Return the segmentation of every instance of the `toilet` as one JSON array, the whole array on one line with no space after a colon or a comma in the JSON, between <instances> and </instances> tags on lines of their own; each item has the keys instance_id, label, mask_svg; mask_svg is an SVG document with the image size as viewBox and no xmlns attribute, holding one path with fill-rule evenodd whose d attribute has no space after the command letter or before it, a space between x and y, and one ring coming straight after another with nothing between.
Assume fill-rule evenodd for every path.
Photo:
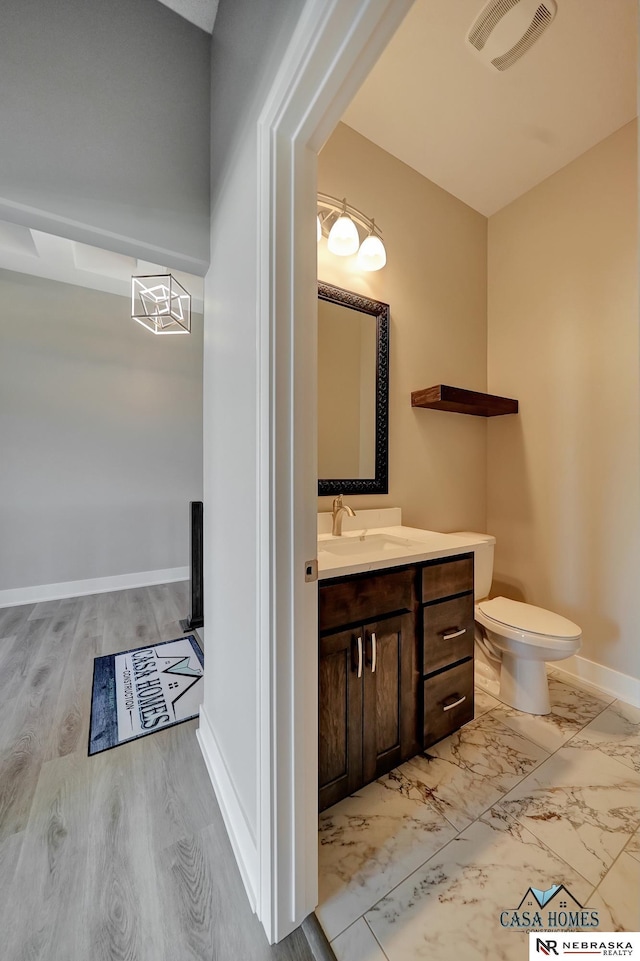
<instances>
[{"instance_id":1,"label":"toilet","mask_svg":"<svg viewBox=\"0 0 640 961\"><path fill-rule=\"evenodd\" d=\"M483 690L519 711L537 715L550 714L550 704L546 668L546 662L561 660L577 653L581 646L581 630L579 626L562 616L539 607L502 597L488 599L493 575L495 537L488 535L464 532L464 536L472 536L482 541L475 549L474 580L474 605L476 656L476 684Z\"/></svg>"}]
</instances>

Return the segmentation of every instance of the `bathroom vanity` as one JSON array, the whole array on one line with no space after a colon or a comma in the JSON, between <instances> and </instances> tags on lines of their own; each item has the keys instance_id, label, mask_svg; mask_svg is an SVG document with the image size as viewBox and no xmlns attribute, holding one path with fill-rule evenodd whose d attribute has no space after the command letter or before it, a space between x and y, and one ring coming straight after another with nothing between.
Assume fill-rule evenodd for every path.
<instances>
[{"instance_id":1,"label":"bathroom vanity","mask_svg":"<svg viewBox=\"0 0 640 961\"><path fill-rule=\"evenodd\" d=\"M322 584L319 593L319 789L320 810L327 807L389 770L419 750L417 714L419 691L419 679L416 634L416 568L409 567L375 574L359 574Z\"/></svg>"},{"instance_id":2,"label":"bathroom vanity","mask_svg":"<svg viewBox=\"0 0 640 961\"><path fill-rule=\"evenodd\" d=\"M458 535L445 535L398 526L363 530L339 538L319 537L319 810L323 810L459 728L473 717L473 659L474 647L473 546ZM352 523L362 523L362 513Z\"/></svg>"}]
</instances>

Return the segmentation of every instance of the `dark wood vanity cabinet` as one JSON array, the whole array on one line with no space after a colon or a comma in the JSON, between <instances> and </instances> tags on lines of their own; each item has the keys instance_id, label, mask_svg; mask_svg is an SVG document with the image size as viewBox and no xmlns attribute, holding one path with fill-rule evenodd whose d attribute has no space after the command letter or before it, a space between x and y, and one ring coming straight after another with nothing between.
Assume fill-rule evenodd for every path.
<instances>
[{"instance_id":1,"label":"dark wood vanity cabinet","mask_svg":"<svg viewBox=\"0 0 640 961\"><path fill-rule=\"evenodd\" d=\"M473 553L464 556L427 563L422 569L422 622L423 640L422 649L423 685L423 746L426 748L448 735L473 718L474 708L474 620Z\"/></svg>"},{"instance_id":2,"label":"dark wood vanity cabinet","mask_svg":"<svg viewBox=\"0 0 640 961\"><path fill-rule=\"evenodd\" d=\"M319 808L323 810L459 728L473 717L473 553L416 565L322 581L319 590Z\"/></svg>"},{"instance_id":3,"label":"dark wood vanity cabinet","mask_svg":"<svg viewBox=\"0 0 640 961\"><path fill-rule=\"evenodd\" d=\"M373 575L361 575L321 585L319 595L320 628L319 655L319 806L322 810L393 768L419 751L418 730L418 709L420 674L416 637L416 569L406 568ZM361 620L348 625L336 623L354 615Z\"/></svg>"}]
</instances>

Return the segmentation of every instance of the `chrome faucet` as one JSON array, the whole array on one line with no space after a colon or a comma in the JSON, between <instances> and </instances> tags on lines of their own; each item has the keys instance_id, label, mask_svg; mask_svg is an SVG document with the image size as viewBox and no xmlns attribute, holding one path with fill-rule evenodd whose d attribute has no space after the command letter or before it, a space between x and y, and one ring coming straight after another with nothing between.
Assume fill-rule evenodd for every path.
<instances>
[{"instance_id":1,"label":"chrome faucet","mask_svg":"<svg viewBox=\"0 0 640 961\"><path fill-rule=\"evenodd\" d=\"M349 517L355 517L356 513L347 505L343 505L343 497L341 493L333 500L332 519L333 517L332 532L332 536L341 536L342 532L343 512L347 513Z\"/></svg>"}]
</instances>

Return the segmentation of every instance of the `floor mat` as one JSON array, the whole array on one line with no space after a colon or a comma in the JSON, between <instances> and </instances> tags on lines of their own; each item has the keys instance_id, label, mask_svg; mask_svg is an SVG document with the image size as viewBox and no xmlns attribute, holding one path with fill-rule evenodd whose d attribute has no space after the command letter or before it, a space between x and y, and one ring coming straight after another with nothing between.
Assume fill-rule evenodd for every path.
<instances>
[{"instance_id":1,"label":"floor mat","mask_svg":"<svg viewBox=\"0 0 640 961\"><path fill-rule=\"evenodd\" d=\"M92 755L196 717L203 699L204 656L194 636L188 636L94 659L94 667L88 755Z\"/></svg>"}]
</instances>

